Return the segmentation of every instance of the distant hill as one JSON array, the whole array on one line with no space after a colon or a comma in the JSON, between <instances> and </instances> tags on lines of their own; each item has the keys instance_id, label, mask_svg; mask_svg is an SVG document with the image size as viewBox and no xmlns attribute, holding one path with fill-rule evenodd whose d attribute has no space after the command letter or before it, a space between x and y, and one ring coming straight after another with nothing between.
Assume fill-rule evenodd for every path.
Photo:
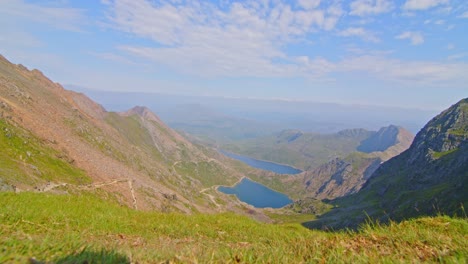
<instances>
[{"instance_id":1,"label":"distant hill","mask_svg":"<svg viewBox=\"0 0 468 264\"><path fill-rule=\"evenodd\" d=\"M416 136L410 148L401 154L384 163L371 177L357 194L335 200L334 203L339 207L322 216L319 221L308 223L307 226L336 228L345 227L354 227L366 220L368 217L382 221L399 220L422 215L453 214L467 216L464 210L468 205L468 99L463 99L431 120Z\"/></svg>"}]
</instances>

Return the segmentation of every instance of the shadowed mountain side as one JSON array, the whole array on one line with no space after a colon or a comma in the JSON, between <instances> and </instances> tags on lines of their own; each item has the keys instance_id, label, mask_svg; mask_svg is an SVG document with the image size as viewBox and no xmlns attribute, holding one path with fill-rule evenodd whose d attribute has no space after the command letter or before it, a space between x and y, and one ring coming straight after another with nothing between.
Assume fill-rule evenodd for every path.
<instances>
[{"instance_id":1,"label":"shadowed mountain side","mask_svg":"<svg viewBox=\"0 0 468 264\"><path fill-rule=\"evenodd\" d=\"M353 195L337 199L332 202L337 208L323 215L317 221L305 223L305 226L313 228L342 228L349 227L354 228L369 218L375 220L386 222L391 219L398 221L412 217L443 214L467 216L463 209L468 206L468 193L466 189L468 182L468 99L463 99L431 120L417 135L410 148L401 154L384 163L372 176L359 192Z\"/></svg>"},{"instance_id":2,"label":"shadowed mountain side","mask_svg":"<svg viewBox=\"0 0 468 264\"><path fill-rule=\"evenodd\" d=\"M401 127L390 125L391 126L381 128L380 130L368 138L362 141L360 145L357 148L358 151L368 153L379 151L382 152L393 146L400 144L403 145L410 145L414 137L413 135Z\"/></svg>"}]
</instances>

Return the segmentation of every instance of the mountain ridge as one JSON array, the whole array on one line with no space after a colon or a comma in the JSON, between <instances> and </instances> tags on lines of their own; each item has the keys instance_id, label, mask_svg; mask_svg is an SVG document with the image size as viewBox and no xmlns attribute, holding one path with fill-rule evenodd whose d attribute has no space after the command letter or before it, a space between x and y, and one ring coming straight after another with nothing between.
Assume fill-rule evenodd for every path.
<instances>
[{"instance_id":1,"label":"mountain ridge","mask_svg":"<svg viewBox=\"0 0 468 264\"><path fill-rule=\"evenodd\" d=\"M421 216L432 216L440 214L461 215L465 214L464 209L468 204L468 195L465 190L468 183L468 97L461 100L429 121L417 135L410 148L386 162L379 167L358 193L350 196L337 199L331 203L339 207L322 216L319 221L307 223L308 227L325 227L332 228L355 227L369 218L388 223L389 219L398 221L412 217ZM361 214L365 211L366 215Z\"/></svg>"},{"instance_id":2,"label":"mountain ridge","mask_svg":"<svg viewBox=\"0 0 468 264\"><path fill-rule=\"evenodd\" d=\"M243 214L247 211L244 205L232 198L213 191L201 191L218 183L229 185L243 177L242 170L248 170L241 165L235 164L215 151L198 145L194 145L164 124L159 118L146 107L135 107L123 113L107 112L104 108L81 93L66 90L59 84L53 82L37 70L29 70L21 65L14 65L2 56L0 60L0 124L3 130L2 142L7 150L2 155L0 173L2 187L13 188L17 191L32 190L41 191L45 190L71 192L82 191L99 193L103 198L114 200L123 205L144 210L177 211L187 213L224 211L228 209ZM71 176L81 177L79 182L73 178L61 176L65 170ZM255 217L257 211L249 208Z\"/></svg>"}]
</instances>

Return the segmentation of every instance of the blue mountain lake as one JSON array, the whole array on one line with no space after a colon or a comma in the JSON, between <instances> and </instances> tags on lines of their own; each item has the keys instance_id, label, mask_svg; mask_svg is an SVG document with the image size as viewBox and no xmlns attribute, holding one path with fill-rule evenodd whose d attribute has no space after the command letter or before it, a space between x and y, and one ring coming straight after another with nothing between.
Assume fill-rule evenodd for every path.
<instances>
[{"instance_id":1,"label":"blue mountain lake","mask_svg":"<svg viewBox=\"0 0 468 264\"><path fill-rule=\"evenodd\" d=\"M271 171L280 174L298 174L302 172L302 171L293 167L266 161L259 160L225 151L223 150L219 150L219 152L229 157L240 161L252 167L265 170Z\"/></svg>"},{"instance_id":2,"label":"blue mountain lake","mask_svg":"<svg viewBox=\"0 0 468 264\"><path fill-rule=\"evenodd\" d=\"M252 181L247 178L243 178L238 184L233 187L228 187L222 186L218 187L218 190L226 194L233 194L237 196L239 200L258 208L263 208L267 207L276 208L280 208L293 202L289 197L284 194L280 193L268 188L265 186L256 182Z\"/></svg>"}]
</instances>

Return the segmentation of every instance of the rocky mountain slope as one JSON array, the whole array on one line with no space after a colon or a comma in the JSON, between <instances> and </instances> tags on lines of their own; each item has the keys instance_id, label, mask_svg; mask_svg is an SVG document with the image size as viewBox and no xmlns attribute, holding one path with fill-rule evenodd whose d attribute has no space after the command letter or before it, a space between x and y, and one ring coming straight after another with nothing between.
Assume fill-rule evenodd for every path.
<instances>
[{"instance_id":1,"label":"rocky mountain slope","mask_svg":"<svg viewBox=\"0 0 468 264\"><path fill-rule=\"evenodd\" d=\"M389 160L380 167L357 194L335 200L334 203L338 208L323 216L321 220L307 225L314 226L345 227L353 227L362 222L368 217L381 221L398 220L421 215L453 214L467 216L463 208L468 207L468 194L466 190L468 182L468 99L463 99L431 120L416 136L410 148L401 154Z\"/></svg>"},{"instance_id":2,"label":"rocky mountain slope","mask_svg":"<svg viewBox=\"0 0 468 264\"><path fill-rule=\"evenodd\" d=\"M2 149L0 156L0 189L70 192L88 191L131 207L146 210L178 211L188 213L200 211L209 212L238 208L233 199L215 192L211 187L220 184L230 185L242 177L242 166L235 164L231 167L232 161L213 150L192 144L167 126L154 114L145 107L136 107L122 113L109 112L82 94L66 90L60 85L49 80L38 70L29 70L23 66L12 64L0 55L0 145Z\"/></svg>"},{"instance_id":3,"label":"rocky mountain slope","mask_svg":"<svg viewBox=\"0 0 468 264\"><path fill-rule=\"evenodd\" d=\"M337 158L326 163L311 171L305 172L301 180L305 188L303 191L305 196L312 197L318 199L331 199L351 194L360 190L362 186L369 178L372 174L381 164L381 159L374 156L374 157L355 152L343 159Z\"/></svg>"}]
</instances>

